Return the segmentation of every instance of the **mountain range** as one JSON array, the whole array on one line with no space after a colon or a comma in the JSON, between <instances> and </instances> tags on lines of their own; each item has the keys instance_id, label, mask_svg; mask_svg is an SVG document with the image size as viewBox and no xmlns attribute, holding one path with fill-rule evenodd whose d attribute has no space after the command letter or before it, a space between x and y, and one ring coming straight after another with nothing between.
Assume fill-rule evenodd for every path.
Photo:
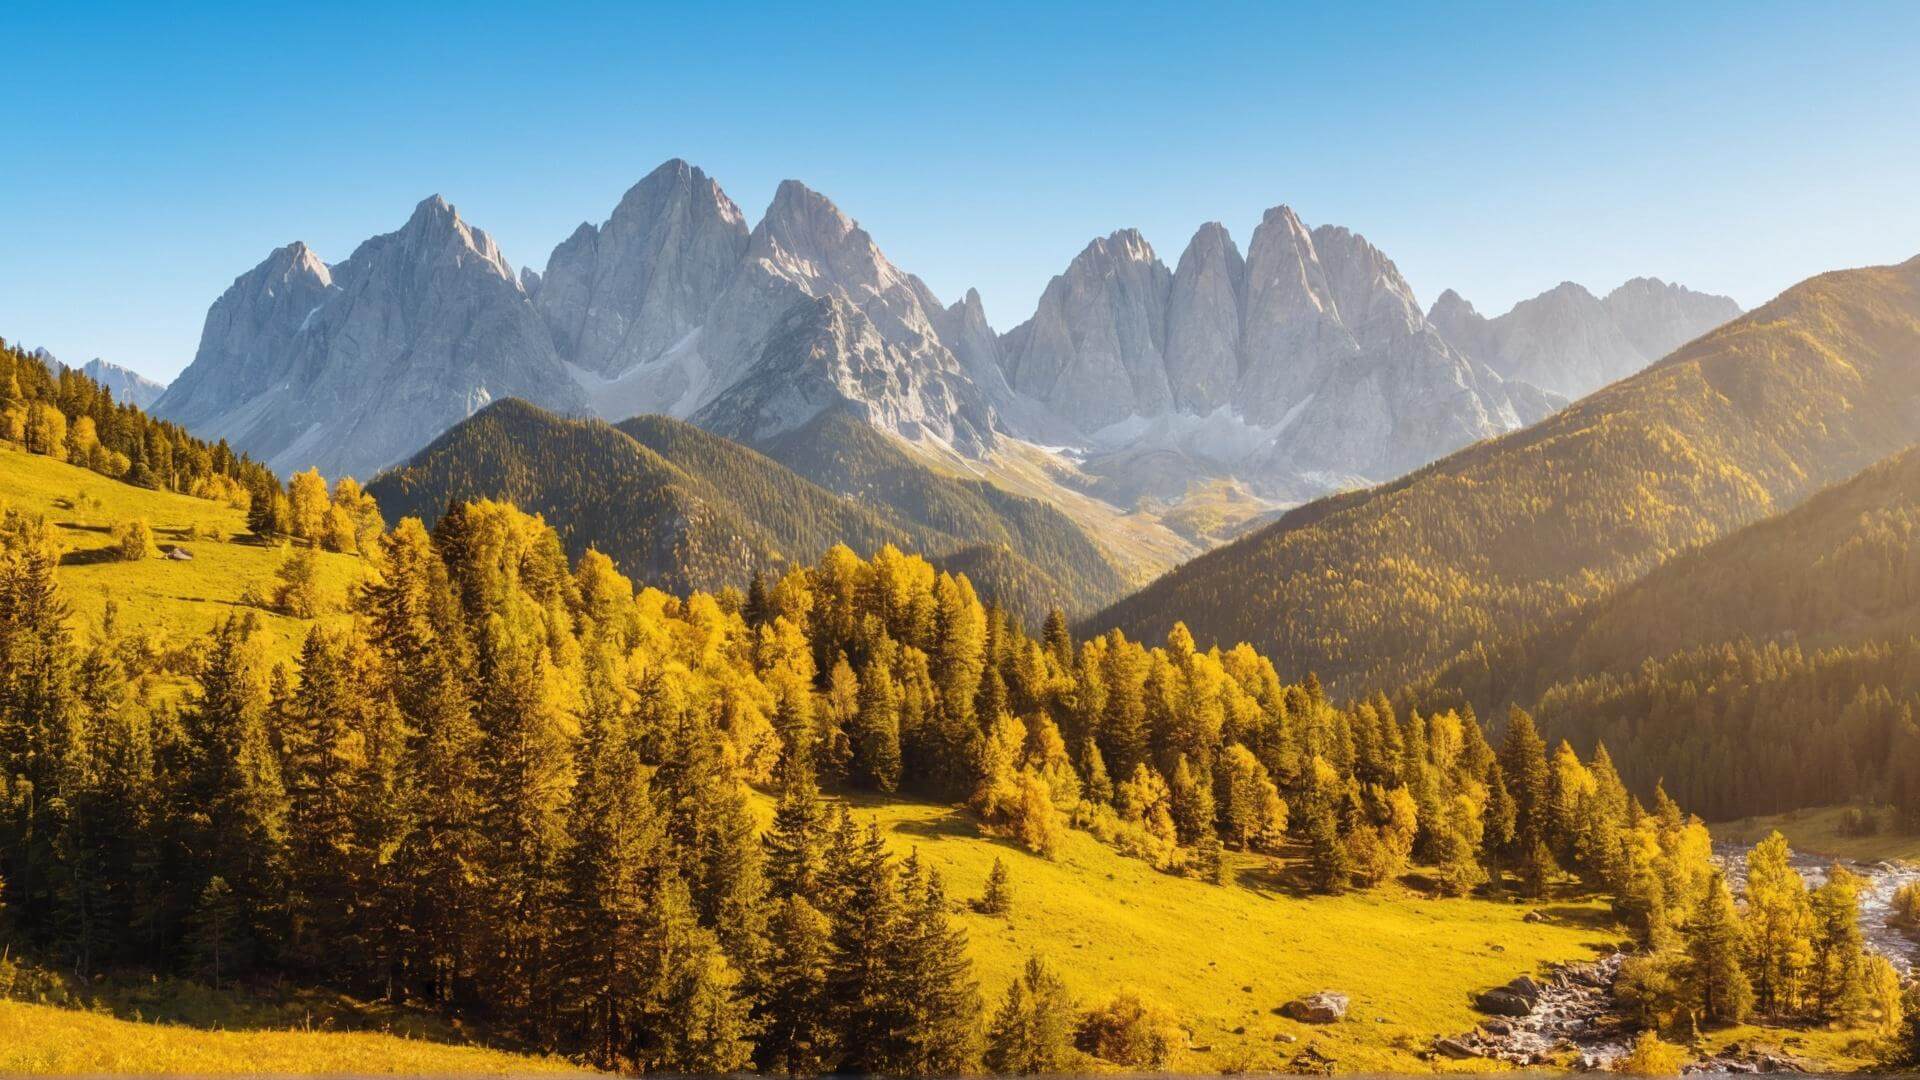
<instances>
[{"instance_id":1,"label":"mountain range","mask_svg":"<svg viewBox=\"0 0 1920 1080\"><path fill-rule=\"evenodd\" d=\"M1428 314L1428 321L1462 353L1494 369L1506 378L1522 380L1572 400L1638 371L1697 336L1742 314L1736 302L1645 277L1628 281L1601 299L1579 285L1568 281L1489 320L1451 288L1441 294Z\"/></svg>"},{"instance_id":2,"label":"mountain range","mask_svg":"<svg viewBox=\"0 0 1920 1080\"><path fill-rule=\"evenodd\" d=\"M1527 697L1529 674L1562 646L1583 611L1687 550L1778 513L1920 439L1920 263L1920 257L1900 265L1828 273L1799 284L1759 309L1694 340L1652 367L1606 387L1531 428L1466 448L1395 482L1310 503L1252 534L1191 561L1086 624L1154 640L1183 620L1201 644L1248 641L1345 691L1428 682L1463 693L1484 708ZM1630 664L1666 632L1656 621L1620 657Z\"/></svg>"},{"instance_id":3,"label":"mountain range","mask_svg":"<svg viewBox=\"0 0 1920 1080\"><path fill-rule=\"evenodd\" d=\"M921 280L890 262L868 234L821 194L788 180L755 225L704 171L675 159L631 188L602 224L583 224L552 252L543 271L513 270L492 240L437 196L421 203L401 230L368 240L338 265L294 242L239 278L211 307L195 359L155 406L156 413L248 451L283 473L315 465L328 474L370 475L399 462L490 402L513 396L566 416L670 415L753 447L773 446L827 413L850 417L914 452L992 480L1017 463L1046 474L1027 494L1102 502L1116 517L1229 485L1246 513L1266 512L1324 492L1388 480L1454 449L1544 418L1565 402L1538 382L1578 386L1587 376L1553 377L1556 326L1542 318L1522 344L1477 355L1491 331L1459 344L1422 311L1390 258L1347 228L1307 226L1284 205L1266 213L1243 254L1221 224L1202 225L1170 270L1132 229L1093 241L1047 286L1032 316L1003 335L992 328L975 291L945 306ZM1621 319L1619 333L1638 343L1705 331L1732 307L1690 303L1696 294L1646 281L1645 314Z\"/></svg>"},{"instance_id":4,"label":"mountain range","mask_svg":"<svg viewBox=\"0 0 1920 1080\"><path fill-rule=\"evenodd\" d=\"M150 408L166 390L164 385L123 366L109 362L101 358L95 358L75 369L111 392L116 401L131 404L144 410ZM67 366L44 348L36 348L28 354L48 365L50 370L59 371Z\"/></svg>"}]
</instances>

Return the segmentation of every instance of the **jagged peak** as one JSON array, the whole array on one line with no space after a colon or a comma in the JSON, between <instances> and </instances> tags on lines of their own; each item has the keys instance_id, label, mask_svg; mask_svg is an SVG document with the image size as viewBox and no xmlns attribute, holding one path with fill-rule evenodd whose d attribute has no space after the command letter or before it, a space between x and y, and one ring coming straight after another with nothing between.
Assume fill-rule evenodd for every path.
<instances>
[{"instance_id":1,"label":"jagged peak","mask_svg":"<svg viewBox=\"0 0 1920 1080\"><path fill-rule=\"evenodd\" d=\"M1137 228L1116 229L1106 237L1098 237L1090 241L1070 264L1069 273L1111 263L1131 262L1154 263L1159 260L1154 250Z\"/></svg>"},{"instance_id":2,"label":"jagged peak","mask_svg":"<svg viewBox=\"0 0 1920 1080\"><path fill-rule=\"evenodd\" d=\"M761 223L763 229L770 221L777 222L808 220L830 222L846 232L858 227L831 199L796 179L788 179L781 182Z\"/></svg>"},{"instance_id":3,"label":"jagged peak","mask_svg":"<svg viewBox=\"0 0 1920 1080\"><path fill-rule=\"evenodd\" d=\"M437 192L420 201L406 224L396 235L422 252L431 251L437 242L447 242L471 252L501 277L517 284L516 276L493 239L485 230L469 224L462 219L456 207Z\"/></svg>"},{"instance_id":4,"label":"jagged peak","mask_svg":"<svg viewBox=\"0 0 1920 1080\"><path fill-rule=\"evenodd\" d=\"M610 222L623 216L655 205L664 192L684 188L693 196L704 195L714 206L717 213L723 220L744 226L744 214L713 178L698 167L679 157L673 157L657 166L626 191L610 216Z\"/></svg>"},{"instance_id":5,"label":"jagged peak","mask_svg":"<svg viewBox=\"0 0 1920 1080\"><path fill-rule=\"evenodd\" d=\"M1464 317L1477 317L1478 313L1474 305L1463 297L1455 289L1447 288L1439 295L1429 309L1429 319L1450 315L1456 315Z\"/></svg>"},{"instance_id":6,"label":"jagged peak","mask_svg":"<svg viewBox=\"0 0 1920 1080\"><path fill-rule=\"evenodd\" d=\"M1208 221L1199 226L1181 255L1180 261L1183 265L1190 259L1212 257L1218 255L1229 255L1237 259L1241 254L1228 229L1220 221Z\"/></svg>"},{"instance_id":7,"label":"jagged peak","mask_svg":"<svg viewBox=\"0 0 1920 1080\"><path fill-rule=\"evenodd\" d=\"M1294 230L1304 234L1308 231L1301 219L1290 205L1282 203L1268 209L1263 213L1261 225L1276 224L1285 225Z\"/></svg>"},{"instance_id":8,"label":"jagged peak","mask_svg":"<svg viewBox=\"0 0 1920 1080\"><path fill-rule=\"evenodd\" d=\"M1572 281L1563 281L1557 285L1541 294L1534 299L1545 299L1550 298L1562 300L1585 301L1597 302L1598 298L1584 286Z\"/></svg>"}]
</instances>

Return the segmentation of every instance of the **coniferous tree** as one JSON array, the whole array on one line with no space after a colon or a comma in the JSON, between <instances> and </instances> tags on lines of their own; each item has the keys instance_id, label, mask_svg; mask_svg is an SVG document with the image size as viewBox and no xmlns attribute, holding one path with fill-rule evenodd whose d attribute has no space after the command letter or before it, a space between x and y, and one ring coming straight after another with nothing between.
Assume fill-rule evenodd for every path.
<instances>
[{"instance_id":1,"label":"coniferous tree","mask_svg":"<svg viewBox=\"0 0 1920 1080\"><path fill-rule=\"evenodd\" d=\"M1756 1005L1762 1013L1779 1013L1797 1008L1806 972L1812 962L1812 911L1804 881L1791 865L1787 840L1776 831L1748 852L1745 920Z\"/></svg>"},{"instance_id":2,"label":"coniferous tree","mask_svg":"<svg viewBox=\"0 0 1920 1080\"><path fill-rule=\"evenodd\" d=\"M761 1028L754 1060L762 1070L792 1076L812 1076L832 1070L838 1054L838 1034L834 1022L835 1010L829 987L833 941L833 925L801 895L788 892L775 908L768 929L769 948L759 986L757 1017Z\"/></svg>"},{"instance_id":3,"label":"coniferous tree","mask_svg":"<svg viewBox=\"0 0 1920 1080\"><path fill-rule=\"evenodd\" d=\"M1718 1023L1739 1023L1746 1018L1753 1005L1753 990L1742 962L1748 941L1724 877L1716 873L1686 929L1687 985L1701 1018Z\"/></svg>"},{"instance_id":4,"label":"coniferous tree","mask_svg":"<svg viewBox=\"0 0 1920 1080\"><path fill-rule=\"evenodd\" d=\"M996 857L990 870L982 897L976 906L982 914L1005 917L1010 911L1013 903L1010 876L1003 860Z\"/></svg>"},{"instance_id":5,"label":"coniferous tree","mask_svg":"<svg viewBox=\"0 0 1920 1080\"><path fill-rule=\"evenodd\" d=\"M988 1027L984 1065L994 1075L1048 1075L1066 1072L1078 1061L1073 1042L1078 1017L1076 1005L1061 979L1039 955L1030 957L1022 974L1011 981L1006 995Z\"/></svg>"}]
</instances>

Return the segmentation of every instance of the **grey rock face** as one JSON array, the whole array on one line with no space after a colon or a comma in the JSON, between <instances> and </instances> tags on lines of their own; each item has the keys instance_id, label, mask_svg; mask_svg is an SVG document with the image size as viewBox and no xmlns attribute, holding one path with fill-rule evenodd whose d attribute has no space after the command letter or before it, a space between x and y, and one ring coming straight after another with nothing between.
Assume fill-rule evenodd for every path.
<instances>
[{"instance_id":1,"label":"grey rock face","mask_svg":"<svg viewBox=\"0 0 1920 1080\"><path fill-rule=\"evenodd\" d=\"M1573 399L1638 371L1684 343L1741 314L1741 308L1731 299L1697 292L1649 278L1635 278L1601 299L1571 281L1518 304L1499 318L1486 319L1450 289L1437 300L1427 319L1458 349L1503 375Z\"/></svg>"},{"instance_id":2,"label":"grey rock face","mask_svg":"<svg viewBox=\"0 0 1920 1080\"><path fill-rule=\"evenodd\" d=\"M1551 410L1552 400L1531 387L1509 387L1499 375L1459 354L1428 323L1404 278L1384 253L1342 227L1310 230L1283 205L1266 212L1243 261L1226 230L1215 222L1202 227L1188 245L1163 295L1160 265L1136 234L1121 233L1092 245L1048 288L1035 317L1003 339L1001 355L1012 388L1073 422L1095 450L1082 463L1109 490L1177 498L1196 480L1229 476L1275 498L1303 498L1348 484L1387 479L1470 442L1506 431Z\"/></svg>"},{"instance_id":3,"label":"grey rock face","mask_svg":"<svg viewBox=\"0 0 1920 1080\"><path fill-rule=\"evenodd\" d=\"M1700 335L1741 315L1742 308L1731 298L1698 292L1676 284L1668 284L1656 278L1639 277L1627 281L1607 295L1602 302L1618 324L1624 336L1650 361L1659 359Z\"/></svg>"},{"instance_id":4,"label":"grey rock face","mask_svg":"<svg viewBox=\"0 0 1920 1080\"><path fill-rule=\"evenodd\" d=\"M754 443L800 427L827 409L843 409L886 431L983 454L1003 435L1072 450L1095 490L1119 501L1181 497L1196 480L1239 480L1266 498L1307 498L1349 484L1386 480L1468 443L1538 420L1563 404L1565 387L1586 385L1721 316L1730 302L1647 280L1631 281L1601 302L1576 287L1490 321L1449 292L1424 316L1392 260L1360 236L1340 227L1309 228L1286 206L1267 211L1243 254L1221 224L1200 227L1171 272L1136 230L1091 242L1045 290L1032 317L1005 335L996 335L975 291L946 307L920 279L892 264L865 230L820 194L788 180L751 232L738 208L702 170L674 159L635 184L601 225L582 225L553 251L544 272L512 272L490 239L436 198L423 203L403 230L373 239L333 267L299 243L276 251L212 305L196 360L155 405L156 412L245 449L279 469L366 473L402 458L490 400L512 395L560 412L591 412L614 419L664 411Z\"/></svg>"},{"instance_id":5,"label":"grey rock face","mask_svg":"<svg viewBox=\"0 0 1920 1080\"><path fill-rule=\"evenodd\" d=\"M302 244L282 248L237 283L213 306L197 357L154 409L208 437L225 438L284 473L315 465L328 475L368 475L402 458L491 400L512 395L558 410L579 411L584 403L514 275L489 235L468 225L438 196L423 201L402 229L367 241L339 266L328 268Z\"/></svg>"},{"instance_id":6,"label":"grey rock face","mask_svg":"<svg viewBox=\"0 0 1920 1080\"><path fill-rule=\"evenodd\" d=\"M885 340L874 321L842 296L814 297L788 310L770 335L764 352L747 374L692 417L700 427L748 443L758 443L796 429L828 409L845 408L871 425L912 438L928 434L964 450L979 451L992 433L974 428L969 418L979 411L961 397L971 389L961 380L927 376L919 367L922 358Z\"/></svg>"},{"instance_id":7,"label":"grey rock face","mask_svg":"<svg viewBox=\"0 0 1920 1080\"><path fill-rule=\"evenodd\" d=\"M1063 274L1050 281L1031 320L1011 334L1005 356L1007 380L1013 389L1073 418L1090 431L1132 416L1154 416L1166 410L1172 402L1164 354L1167 308L1173 277L1136 230L1124 230L1088 244Z\"/></svg>"},{"instance_id":8,"label":"grey rock face","mask_svg":"<svg viewBox=\"0 0 1920 1080\"><path fill-rule=\"evenodd\" d=\"M129 369L95 357L80 368L81 372L110 391L117 402L128 403L142 409L148 409L166 391L164 385Z\"/></svg>"},{"instance_id":9,"label":"grey rock face","mask_svg":"<svg viewBox=\"0 0 1920 1080\"><path fill-rule=\"evenodd\" d=\"M1229 403L1240 374L1242 316L1246 301L1246 263L1224 226L1216 222L1201 226L1180 258L1173 276L1167 320L1166 370L1175 407L1203 415Z\"/></svg>"},{"instance_id":10,"label":"grey rock face","mask_svg":"<svg viewBox=\"0 0 1920 1080\"><path fill-rule=\"evenodd\" d=\"M614 377L657 358L703 324L716 298L734 273L746 248L748 231L741 211L704 172L677 159L664 163L628 191L603 226L583 225L554 251L532 294L561 354L584 369Z\"/></svg>"}]
</instances>

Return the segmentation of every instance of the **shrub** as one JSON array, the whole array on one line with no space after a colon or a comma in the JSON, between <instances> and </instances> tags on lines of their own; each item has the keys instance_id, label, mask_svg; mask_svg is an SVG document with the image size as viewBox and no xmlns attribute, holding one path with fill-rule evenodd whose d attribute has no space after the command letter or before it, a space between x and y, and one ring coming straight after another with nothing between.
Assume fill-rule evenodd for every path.
<instances>
[{"instance_id":1,"label":"shrub","mask_svg":"<svg viewBox=\"0 0 1920 1080\"><path fill-rule=\"evenodd\" d=\"M1645 1031L1637 1039L1631 1052L1615 1064L1617 1071L1631 1075L1664 1077L1678 1075L1686 1061L1685 1051L1681 1048L1665 1042L1653 1031Z\"/></svg>"},{"instance_id":2,"label":"shrub","mask_svg":"<svg viewBox=\"0 0 1920 1080\"><path fill-rule=\"evenodd\" d=\"M1870 837L1879 834L1879 816L1869 810L1853 806L1844 812L1838 826L1841 835L1853 838Z\"/></svg>"},{"instance_id":3,"label":"shrub","mask_svg":"<svg viewBox=\"0 0 1920 1080\"><path fill-rule=\"evenodd\" d=\"M1175 1048L1184 1042L1184 1033L1171 1013L1159 1006L1147 1003L1135 991L1127 990L1120 993L1105 1005L1089 1012L1082 1018L1075 1042L1080 1050L1115 1064L1142 1069L1161 1069L1167 1065Z\"/></svg>"},{"instance_id":4,"label":"shrub","mask_svg":"<svg viewBox=\"0 0 1920 1080\"><path fill-rule=\"evenodd\" d=\"M120 524L113 529L112 536L117 557L124 561L138 561L152 558L158 554L153 531L146 519L140 518Z\"/></svg>"}]
</instances>

